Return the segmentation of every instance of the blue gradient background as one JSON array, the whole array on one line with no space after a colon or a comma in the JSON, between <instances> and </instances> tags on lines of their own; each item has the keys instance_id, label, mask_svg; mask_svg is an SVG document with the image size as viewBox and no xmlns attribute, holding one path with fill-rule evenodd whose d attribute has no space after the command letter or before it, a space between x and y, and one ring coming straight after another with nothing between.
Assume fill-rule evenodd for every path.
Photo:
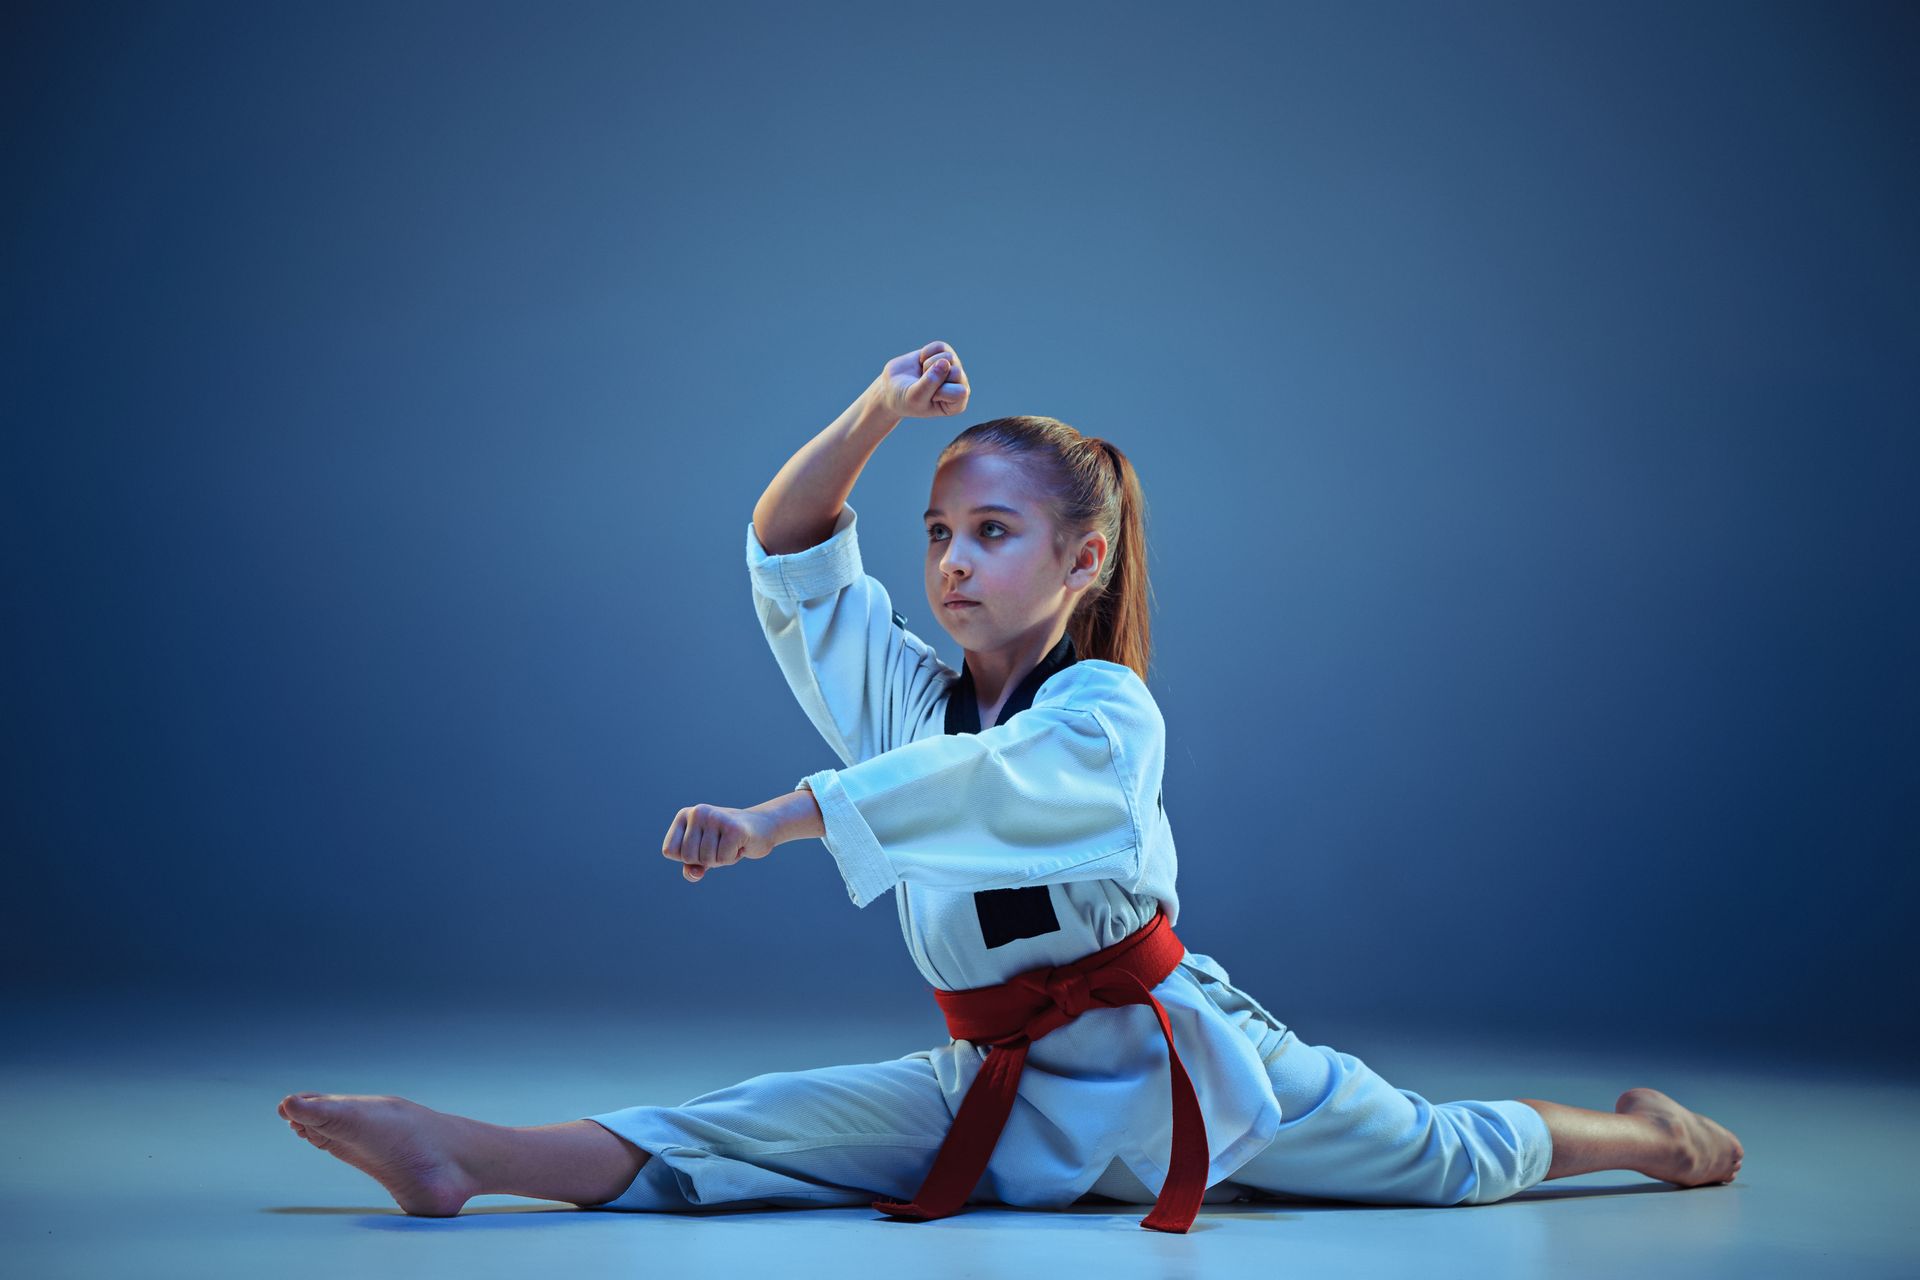
<instances>
[{"instance_id":1,"label":"blue gradient background","mask_svg":"<svg viewBox=\"0 0 1920 1280\"><path fill-rule=\"evenodd\" d=\"M5 160L0 572L5 573L3 990L204 1001L296 993L415 1002L564 1001L622 1010L893 1008L939 1028L887 900L856 912L817 840L689 885L657 847L679 806L759 803L834 760L792 700L755 625L741 546L767 480L894 355L941 338L966 359L976 390L963 418L903 423L854 489L867 563L917 632L960 661L922 596L919 516L940 446L974 420L1044 412L1121 443L1146 484L1156 648L1151 684L1169 723L1166 800L1182 854L1180 935L1291 1024L1361 1017L1375 1024L1899 1060L1912 1043L1916 812L1915 381L1920 362L1920 12L1910 5L827 6L333 5L12 5L0 19Z\"/></svg>"}]
</instances>

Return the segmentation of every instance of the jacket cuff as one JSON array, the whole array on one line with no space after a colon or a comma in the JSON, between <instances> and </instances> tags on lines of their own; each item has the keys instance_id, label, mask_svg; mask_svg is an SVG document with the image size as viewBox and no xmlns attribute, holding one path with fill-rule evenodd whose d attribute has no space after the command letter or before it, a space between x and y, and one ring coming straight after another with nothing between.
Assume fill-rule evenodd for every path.
<instances>
[{"instance_id":1,"label":"jacket cuff","mask_svg":"<svg viewBox=\"0 0 1920 1280\"><path fill-rule=\"evenodd\" d=\"M766 551L750 520L747 531L746 557L753 584L760 593L790 605L832 594L860 579L864 572L855 529L856 513L850 504L844 504L831 535L823 541L802 551L776 555Z\"/></svg>"},{"instance_id":2,"label":"jacket cuff","mask_svg":"<svg viewBox=\"0 0 1920 1280\"><path fill-rule=\"evenodd\" d=\"M846 793L834 770L823 770L802 778L795 787L811 789L822 813L825 832L823 842L835 859L854 905L862 908L898 884L898 878L870 827Z\"/></svg>"}]
</instances>

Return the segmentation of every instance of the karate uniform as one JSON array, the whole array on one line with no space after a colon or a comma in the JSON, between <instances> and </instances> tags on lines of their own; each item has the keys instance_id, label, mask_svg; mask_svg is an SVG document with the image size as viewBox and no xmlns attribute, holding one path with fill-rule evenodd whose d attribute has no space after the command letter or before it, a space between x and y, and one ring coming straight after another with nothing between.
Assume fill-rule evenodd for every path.
<instances>
[{"instance_id":1,"label":"karate uniform","mask_svg":"<svg viewBox=\"0 0 1920 1280\"><path fill-rule=\"evenodd\" d=\"M1072 962L1132 935L1161 911L1178 924L1175 847L1163 800L1164 722L1146 685L1126 665L1079 657L1065 636L1009 694L995 724L982 729L970 669L954 670L904 624L881 583L863 572L852 506L845 504L831 536L816 547L771 556L748 524L746 554L756 610L777 662L805 713L845 766L802 776L823 812L826 847L856 908L892 890L909 955L929 986L953 991L997 985L1024 971ZM1392 1203L1455 1204L1500 1200L1543 1179L1551 1158L1550 1134L1536 1111L1518 1101L1432 1103L1389 1085L1354 1057L1300 1041L1207 956L1190 952L1151 993L1165 1010L1206 1124L1208 1204L1262 1192ZM888 1061L763 1074L672 1107L638 1106L588 1117L651 1154L631 1187L597 1208L645 1210L871 1204L876 1195L907 1201L921 1185L989 1049L962 1039ZM971 1202L1061 1208L1089 1192L1149 1204L1164 1183L1172 1140L1169 1051L1154 1009L1138 1004L1090 1009L1031 1044L1015 1101Z\"/></svg>"}]
</instances>

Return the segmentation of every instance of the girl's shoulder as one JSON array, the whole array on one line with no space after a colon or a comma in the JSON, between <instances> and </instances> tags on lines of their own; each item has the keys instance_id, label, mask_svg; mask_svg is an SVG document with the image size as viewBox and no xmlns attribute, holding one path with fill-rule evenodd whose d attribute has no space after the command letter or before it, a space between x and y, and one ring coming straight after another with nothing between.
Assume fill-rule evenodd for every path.
<instances>
[{"instance_id":1,"label":"girl's shoulder","mask_svg":"<svg viewBox=\"0 0 1920 1280\"><path fill-rule=\"evenodd\" d=\"M1036 693L1035 704L1045 702L1072 708L1095 710L1134 722L1145 721L1163 728L1163 719L1150 690L1131 666L1102 659L1082 658L1050 676Z\"/></svg>"}]
</instances>

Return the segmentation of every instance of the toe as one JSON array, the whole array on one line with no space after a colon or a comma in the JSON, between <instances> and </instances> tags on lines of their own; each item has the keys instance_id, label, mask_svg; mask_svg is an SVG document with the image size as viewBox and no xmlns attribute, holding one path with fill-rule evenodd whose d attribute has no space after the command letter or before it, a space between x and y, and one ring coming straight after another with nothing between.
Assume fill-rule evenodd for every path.
<instances>
[{"instance_id":1,"label":"toe","mask_svg":"<svg viewBox=\"0 0 1920 1280\"><path fill-rule=\"evenodd\" d=\"M290 1120L298 1120L307 1125L323 1123L329 1118L330 1110L328 1103L318 1094L300 1094L291 1096L282 1103L282 1114Z\"/></svg>"}]
</instances>

